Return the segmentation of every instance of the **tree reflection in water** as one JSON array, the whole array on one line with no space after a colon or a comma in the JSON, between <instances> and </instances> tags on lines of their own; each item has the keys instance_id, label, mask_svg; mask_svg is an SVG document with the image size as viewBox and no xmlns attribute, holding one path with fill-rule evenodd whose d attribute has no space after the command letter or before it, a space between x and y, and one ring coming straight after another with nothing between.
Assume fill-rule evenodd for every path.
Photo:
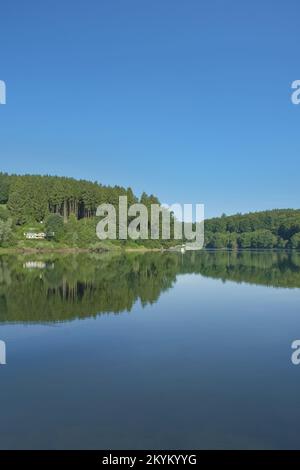
<instances>
[{"instance_id":1,"label":"tree reflection in water","mask_svg":"<svg viewBox=\"0 0 300 470\"><path fill-rule=\"evenodd\" d=\"M183 255L176 253L158 253L150 252L142 254L134 253L119 255L103 255L85 254L58 256L54 255L24 256L0 256L0 322L56 322L88 317L106 313L118 313L131 310L136 301L140 301L143 306L156 302L162 293L171 288L176 281L177 275L191 273L218 279L284 288L300 288L300 254L293 252L253 252L202 251L187 253Z\"/></svg>"}]
</instances>

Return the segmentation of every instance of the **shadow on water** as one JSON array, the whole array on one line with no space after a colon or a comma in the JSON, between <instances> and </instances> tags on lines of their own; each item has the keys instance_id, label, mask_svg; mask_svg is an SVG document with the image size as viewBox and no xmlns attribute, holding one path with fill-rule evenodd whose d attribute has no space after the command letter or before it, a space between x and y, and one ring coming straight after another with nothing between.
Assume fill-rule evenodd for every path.
<instances>
[{"instance_id":1,"label":"shadow on water","mask_svg":"<svg viewBox=\"0 0 300 470\"><path fill-rule=\"evenodd\" d=\"M0 322L34 322L38 323L51 322L58 322L110 313L116 314L131 310L136 301L140 301L142 306L156 302L161 294L173 286L178 275L193 274L226 281L242 282L279 288L300 288L300 254L279 252L214 252L202 251L187 253L183 255L176 253L134 253L119 255L104 255L84 254L59 256L55 255L26 255L4 256L0 257Z\"/></svg>"}]
</instances>

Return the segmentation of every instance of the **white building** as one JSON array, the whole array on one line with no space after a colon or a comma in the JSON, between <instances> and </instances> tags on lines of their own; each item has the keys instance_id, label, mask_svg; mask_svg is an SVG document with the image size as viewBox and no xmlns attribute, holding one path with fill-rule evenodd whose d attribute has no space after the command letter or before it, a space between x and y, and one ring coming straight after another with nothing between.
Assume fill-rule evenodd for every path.
<instances>
[{"instance_id":1,"label":"white building","mask_svg":"<svg viewBox=\"0 0 300 470\"><path fill-rule=\"evenodd\" d=\"M46 233L42 232L25 232L24 235L26 239L37 240L44 240L46 237Z\"/></svg>"}]
</instances>

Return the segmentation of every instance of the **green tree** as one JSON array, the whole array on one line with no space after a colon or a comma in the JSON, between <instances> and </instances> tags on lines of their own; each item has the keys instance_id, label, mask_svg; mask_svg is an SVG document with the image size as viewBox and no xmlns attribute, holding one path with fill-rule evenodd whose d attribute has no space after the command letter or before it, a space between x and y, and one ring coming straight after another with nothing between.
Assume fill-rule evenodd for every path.
<instances>
[{"instance_id":1,"label":"green tree","mask_svg":"<svg viewBox=\"0 0 300 470\"><path fill-rule=\"evenodd\" d=\"M16 224L21 225L25 223L27 219L26 200L27 197L26 192L26 188L23 179L19 178L14 181L9 195L8 204L8 208Z\"/></svg>"},{"instance_id":2,"label":"green tree","mask_svg":"<svg viewBox=\"0 0 300 470\"><path fill-rule=\"evenodd\" d=\"M0 219L5 221L9 219L9 212L5 206L4 205L0 205Z\"/></svg>"},{"instance_id":3,"label":"green tree","mask_svg":"<svg viewBox=\"0 0 300 470\"><path fill-rule=\"evenodd\" d=\"M52 214L47 217L45 224L45 229L47 236L47 238L52 238L57 241L61 240L62 237L64 233L64 223L63 218L61 215L57 214Z\"/></svg>"},{"instance_id":4,"label":"green tree","mask_svg":"<svg viewBox=\"0 0 300 470\"><path fill-rule=\"evenodd\" d=\"M0 246L2 246L11 240L12 236L12 223L11 219L9 219L5 221L4 220L0 220Z\"/></svg>"},{"instance_id":5,"label":"green tree","mask_svg":"<svg viewBox=\"0 0 300 470\"><path fill-rule=\"evenodd\" d=\"M8 174L4 173L0 173L0 204L6 204L8 200L9 194L10 182L10 178Z\"/></svg>"},{"instance_id":6,"label":"green tree","mask_svg":"<svg viewBox=\"0 0 300 470\"><path fill-rule=\"evenodd\" d=\"M299 232L295 234L291 237L291 248L296 249L300 249L300 232Z\"/></svg>"}]
</instances>

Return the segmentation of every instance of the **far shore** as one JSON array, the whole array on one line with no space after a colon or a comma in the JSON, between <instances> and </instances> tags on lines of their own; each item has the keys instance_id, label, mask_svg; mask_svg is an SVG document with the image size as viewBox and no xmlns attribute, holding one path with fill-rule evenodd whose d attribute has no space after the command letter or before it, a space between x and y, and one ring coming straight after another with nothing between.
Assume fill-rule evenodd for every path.
<instances>
[{"instance_id":1,"label":"far shore","mask_svg":"<svg viewBox=\"0 0 300 470\"><path fill-rule=\"evenodd\" d=\"M68 254L91 253L115 253L113 254L124 252L141 252L139 253L148 252L157 252L166 251L161 248L155 248L139 247L135 248L131 247L117 247L114 249L110 248L97 250L89 248L69 247L48 247L50 248L43 247L39 248L35 247L17 247L1 248L0 246L0 255L7 254L34 254L55 253Z\"/></svg>"},{"instance_id":2,"label":"far shore","mask_svg":"<svg viewBox=\"0 0 300 470\"><path fill-rule=\"evenodd\" d=\"M135 253L158 252L167 252L180 253L180 251L168 248L148 248L143 246L139 247L122 247L118 246L114 247L103 247L98 249L92 248L68 247L27 247L21 247L15 246L6 248L0 247L0 255L11 254L56 254L78 254L82 253L99 254L108 254ZM293 250L285 248L281 249L277 248L265 248L261 249L255 248L234 249L222 248L204 248L199 251L214 252L230 252L234 253L243 252L280 252L285 253L292 252L299 253L299 250Z\"/></svg>"}]
</instances>

